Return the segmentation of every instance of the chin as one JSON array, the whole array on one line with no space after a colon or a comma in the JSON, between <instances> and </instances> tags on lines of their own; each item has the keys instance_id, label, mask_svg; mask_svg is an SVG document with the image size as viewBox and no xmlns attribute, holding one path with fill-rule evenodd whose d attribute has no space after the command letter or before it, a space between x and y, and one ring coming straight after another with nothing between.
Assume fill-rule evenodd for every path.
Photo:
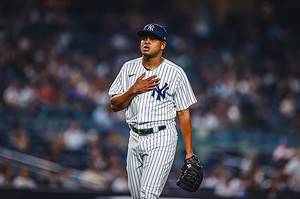
<instances>
[{"instance_id":1,"label":"chin","mask_svg":"<svg viewBox=\"0 0 300 199\"><path fill-rule=\"evenodd\" d=\"M150 53L146 52L143 52L142 55L147 58L151 58L155 56L154 55Z\"/></svg>"}]
</instances>

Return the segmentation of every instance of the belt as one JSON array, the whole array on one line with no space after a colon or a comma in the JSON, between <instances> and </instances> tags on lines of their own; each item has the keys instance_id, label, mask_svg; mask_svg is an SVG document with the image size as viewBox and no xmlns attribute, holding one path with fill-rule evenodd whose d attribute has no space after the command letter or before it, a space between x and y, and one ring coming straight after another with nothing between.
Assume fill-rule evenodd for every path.
<instances>
[{"instance_id":1,"label":"belt","mask_svg":"<svg viewBox=\"0 0 300 199\"><path fill-rule=\"evenodd\" d=\"M138 129L131 125L129 125L132 130L133 131L138 134L141 135L146 135L154 133L154 128L140 129ZM158 127L158 131L160 131L166 129L166 125L162 125Z\"/></svg>"}]
</instances>

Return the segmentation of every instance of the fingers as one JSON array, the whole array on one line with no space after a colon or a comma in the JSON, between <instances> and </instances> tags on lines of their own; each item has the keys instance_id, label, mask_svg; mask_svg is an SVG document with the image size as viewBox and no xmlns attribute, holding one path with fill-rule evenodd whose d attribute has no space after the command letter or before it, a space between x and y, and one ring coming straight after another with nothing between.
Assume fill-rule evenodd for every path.
<instances>
[{"instance_id":1,"label":"fingers","mask_svg":"<svg viewBox=\"0 0 300 199\"><path fill-rule=\"evenodd\" d=\"M156 85L152 85L148 87L147 90L148 91L154 90L156 87Z\"/></svg>"},{"instance_id":2,"label":"fingers","mask_svg":"<svg viewBox=\"0 0 300 199\"><path fill-rule=\"evenodd\" d=\"M156 79L153 79L150 81L158 84L160 82L160 78L154 78Z\"/></svg>"},{"instance_id":3,"label":"fingers","mask_svg":"<svg viewBox=\"0 0 300 199\"><path fill-rule=\"evenodd\" d=\"M138 79L143 79L145 76L145 72L140 76L139 75Z\"/></svg>"},{"instance_id":4,"label":"fingers","mask_svg":"<svg viewBox=\"0 0 300 199\"><path fill-rule=\"evenodd\" d=\"M157 87L158 83L159 82L154 82L150 83L142 89L145 91L141 91L143 92L141 93L153 90Z\"/></svg>"},{"instance_id":5,"label":"fingers","mask_svg":"<svg viewBox=\"0 0 300 199\"><path fill-rule=\"evenodd\" d=\"M140 76L139 76L136 82L137 88L138 86L139 93L142 93L153 90L154 89L159 85L161 79L156 76L158 75L153 75L147 78L143 79L145 77L145 73L144 73Z\"/></svg>"},{"instance_id":6,"label":"fingers","mask_svg":"<svg viewBox=\"0 0 300 199\"><path fill-rule=\"evenodd\" d=\"M145 77L145 73L144 73L136 80L141 81L142 81L146 83L147 81L147 85L149 82L150 84L153 83L157 83L158 84L160 80L160 78L159 78L155 75L153 75L145 79L142 79Z\"/></svg>"},{"instance_id":7,"label":"fingers","mask_svg":"<svg viewBox=\"0 0 300 199\"><path fill-rule=\"evenodd\" d=\"M149 77L145 79L145 80L149 81L157 77L156 75L153 75Z\"/></svg>"},{"instance_id":8,"label":"fingers","mask_svg":"<svg viewBox=\"0 0 300 199\"><path fill-rule=\"evenodd\" d=\"M156 87L154 85L153 87L149 87L147 90L147 91L151 91L155 89Z\"/></svg>"},{"instance_id":9,"label":"fingers","mask_svg":"<svg viewBox=\"0 0 300 199\"><path fill-rule=\"evenodd\" d=\"M152 79L148 78L143 81L147 81L150 85L158 85L160 81L160 78L151 77L153 78L150 78Z\"/></svg>"},{"instance_id":10,"label":"fingers","mask_svg":"<svg viewBox=\"0 0 300 199\"><path fill-rule=\"evenodd\" d=\"M149 88L154 89L158 84L159 86L160 78L154 78L157 76L153 77L151 75L152 78L148 80L149 84L148 83L149 87Z\"/></svg>"},{"instance_id":11,"label":"fingers","mask_svg":"<svg viewBox=\"0 0 300 199\"><path fill-rule=\"evenodd\" d=\"M157 75L153 75L143 80L148 81L152 80L155 81L159 81L160 79L161 78L157 78ZM138 79L143 79L145 76L145 72L140 76L139 75Z\"/></svg>"},{"instance_id":12,"label":"fingers","mask_svg":"<svg viewBox=\"0 0 300 199\"><path fill-rule=\"evenodd\" d=\"M151 80L151 82L149 82L149 86L154 86L155 88L158 84L159 86L160 80L161 79L157 79L155 80Z\"/></svg>"}]
</instances>

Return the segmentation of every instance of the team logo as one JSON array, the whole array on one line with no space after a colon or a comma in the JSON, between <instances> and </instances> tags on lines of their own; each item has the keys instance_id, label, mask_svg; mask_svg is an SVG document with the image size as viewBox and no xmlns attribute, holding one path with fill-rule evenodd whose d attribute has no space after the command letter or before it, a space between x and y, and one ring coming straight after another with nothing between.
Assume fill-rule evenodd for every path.
<instances>
[{"instance_id":1,"label":"team logo","mask_svg":"<svg viewBox=\"0 0 300 199\"><path fill-rule=\"evenodd\" d=\"M136 74L129 74L129 77L131 77L135 75Z\"/></svg>"},{"instance_id":2,"label":"team logo","mask_svg":"<svg viewBox=\"0 0 300 199\"><path fill-rule=\"evenodd\" d=\"M151 95L153 97L155 97L155 93L157 93L156 100L159 100L160 101L162 96L163 99L165 99L165 95L167 91L168 89L169 91L168 83L165 83L163 87L161 88L160 89L158 85L153 91Z\"/></svg>"},{"instance_id":3,"label":"team logo","mask_svg":"<svg viewBox=\"0 0 300 199\"><path fill-rule=\"evenodd\" d=\"M153 31L155 26L152 24L150 24L147 28L148 31Z\"/></svg>"}]
</instances>

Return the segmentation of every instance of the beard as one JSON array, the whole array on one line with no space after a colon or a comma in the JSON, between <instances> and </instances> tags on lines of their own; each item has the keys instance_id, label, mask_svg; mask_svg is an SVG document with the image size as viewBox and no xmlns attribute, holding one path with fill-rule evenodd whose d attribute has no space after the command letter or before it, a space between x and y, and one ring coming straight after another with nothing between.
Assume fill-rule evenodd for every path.
<instances>
[{"instance_id":1,"label":"beard","mask_svg":"<svg viewBox=\"0 0 300 199\"><path fill-rule=\"evenodd\" d=\"M160 53L160 51L154 52L143 52L142 50L142 53L143 57L147 59L151 59L157 57Z\"/></svg>"}]
</instances>

